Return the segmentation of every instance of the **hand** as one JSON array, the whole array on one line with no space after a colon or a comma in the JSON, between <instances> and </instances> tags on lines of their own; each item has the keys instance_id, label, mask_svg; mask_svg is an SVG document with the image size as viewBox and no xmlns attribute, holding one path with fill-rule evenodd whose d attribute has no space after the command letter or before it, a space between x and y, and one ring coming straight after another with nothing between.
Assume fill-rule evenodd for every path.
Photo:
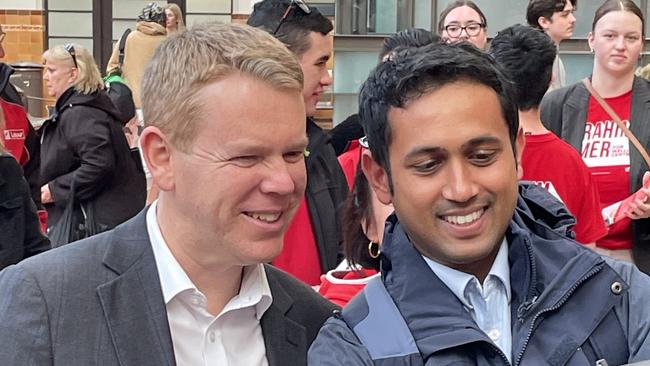
<instances>
[{"instance_id":1,"label":"hand","mask_svg":"<svg viewBox=\"0 0 650 366\"><path fill-rule=\"evenodd\" d=\"M41 202L44 204L48 203L52 203L53 201L50 190L48 185L47 184L41 187Z\"/></svg>"},{"instance_id":2,"label":"hand","mask_svg":"<svg viewBox=\"0 0 650 366\"><path fill-rule=\"evenodd\" d=\"M632 219L642 219L650 217L650 187L646 188L642 188L634 195L638 195L641 197L636 197L631 203L630 201L629 209L626 215ZM647 186L650 179L650 172L646 171L643 177L643 186Z\"/></svg>"}]
</instances>

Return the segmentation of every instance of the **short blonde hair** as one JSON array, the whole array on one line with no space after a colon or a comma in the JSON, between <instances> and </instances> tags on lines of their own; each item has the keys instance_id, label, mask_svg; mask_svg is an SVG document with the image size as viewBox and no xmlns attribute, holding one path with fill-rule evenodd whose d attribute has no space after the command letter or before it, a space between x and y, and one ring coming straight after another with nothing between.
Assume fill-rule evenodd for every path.
<instances>
[{"instance_id":1,"label":"short blonde hair","mask_svg":"<svg viewBox=\"0 0 650 366\"><path fill-rule=\"evenodd\" d=\"M188 151L198 132L198 124L202 119L203 105L210 102L200 97L200 90L209 84L235 74L239 73L251 76L277 89L301 93L303 86L303 74L297 59L282 43L263 30L240 24L229 24L207 23L195 26L184 32L176 33L161 43L146 68L142 86L142 102L145 124L157 127L168 136L170 143L182 151ZM241 101L246 103L255 101Z\"/></svg>"},{"instance_id":2,"label":"short blonde hair","mask_svg":"<svg viewBox=\"0 0 650 366\"><path fill-rule=\"evenodd\" d=\"M77 44L69 44L74 50L78 75L73 85L76 91L83 94L91 94L103 88L103 81L97 65L93 57L85 47ZM57 45L45 51L42 56L44 60L48 60L66 64L75 68L75 63L71 54L63 45Z\"/></svg>"},{"instance_id":3,"label":"short blonde hair","mask_svg":"<svg viewBox=\"0 0 650 366\"><path fill-rule=\"evenodd\" d=\"M174 14L177 21L177 32L184 31L186 27L183 18L182 12L180 8L177 4L173 3L170 3L165 6L165 9L168 9Z\"/></svg>"}]
</instances>

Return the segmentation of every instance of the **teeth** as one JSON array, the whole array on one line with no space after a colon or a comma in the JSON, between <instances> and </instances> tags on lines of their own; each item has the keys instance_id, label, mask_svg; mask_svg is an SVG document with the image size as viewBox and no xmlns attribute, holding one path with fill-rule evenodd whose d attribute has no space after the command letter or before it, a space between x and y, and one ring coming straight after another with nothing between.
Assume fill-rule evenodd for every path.
<instances>
[{"instance_id":1,"label":"teeth","mask_svg":"<svg viewBox=\"0 0 650 366\"><path fill-rule=\"evenodd\" d=\"M448 222L457 225L462 225L471 223L475 221L481 217L484 211L484 209L480 210L464 216L443 216L443 219Z\"/></svg>"},{"instance_id":2,"label":"teeth","mask_svg":"<svg viewBox=\"0 0 650 366\"><path fill-rule=\"evenodd\" d=\"M260 213L252 213L250 212L246 214L248 215L248 216L261 221L268 222L274 222L278 220L281 214L282 213L268 213L264 214Z\"/></svg>"}]
</instances>

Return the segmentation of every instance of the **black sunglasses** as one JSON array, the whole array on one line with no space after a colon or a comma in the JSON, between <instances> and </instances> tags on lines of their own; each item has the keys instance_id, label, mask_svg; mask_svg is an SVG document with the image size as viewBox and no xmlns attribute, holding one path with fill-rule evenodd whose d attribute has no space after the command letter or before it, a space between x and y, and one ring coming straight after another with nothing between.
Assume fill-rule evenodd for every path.
<instances>
[{"instance_id":1,"label":"black sunglasses","mask_svg":"<svg viewBox=\"0 0 650 366\"><path fill-rule=\"evenodd\" d=\"M284 13L275 29L272 34L274 36L276 35L280 28L287 18L289 14L293 8L298 7L302 12L306 14L310 14L311 10L307 4L302 0L291 0L290 4L289 5Z\"/></svg>"},{"instance_id":2,"label":"black sunglasses","mask_svg":"<svg viewBox=\"0 0 650 366\"><path fill-rule=\"evenodd\" d=\"M76 56L76 53L73 44L69 43L64 45L64 49L69 53L72 58L75 68L79 68L78 67Z\"/></svg>"}]
</instances>

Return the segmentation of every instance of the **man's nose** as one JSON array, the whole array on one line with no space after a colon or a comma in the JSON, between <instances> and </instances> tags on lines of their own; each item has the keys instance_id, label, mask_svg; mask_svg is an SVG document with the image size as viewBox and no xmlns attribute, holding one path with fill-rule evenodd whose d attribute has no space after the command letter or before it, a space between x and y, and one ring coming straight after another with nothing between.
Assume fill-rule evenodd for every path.
<instances>
[{"instance_id":1,"label":"man's nose","mask_svg":"<svg viewBox=\"0 0 650 366\"><path fill-rule=\"evenodd\" d=\"M446 170L446 183L443 188L442 194L445 199L456 202L466 202L468 201L478 194L478 187L474 180L474 178L470 168L461 162L449 161Z\"/></svg>"},{"instance_id":2,"label":"man's nose","mask_svg":"<svg viewBox=\"0 0 650 366\"><path fill-rule=\"evenodd\" d=\"M299 167L292 166L283 159L277 159L280 160L268 165L266 171L264 172L265 176L260 187L263 193L286 195L293 193L296 189L297 179L304 177L306 181L306 173L304 168L304 164ZM296 170L302 168L302 172L296 172Z\"/></svg>"}]
</instances>

